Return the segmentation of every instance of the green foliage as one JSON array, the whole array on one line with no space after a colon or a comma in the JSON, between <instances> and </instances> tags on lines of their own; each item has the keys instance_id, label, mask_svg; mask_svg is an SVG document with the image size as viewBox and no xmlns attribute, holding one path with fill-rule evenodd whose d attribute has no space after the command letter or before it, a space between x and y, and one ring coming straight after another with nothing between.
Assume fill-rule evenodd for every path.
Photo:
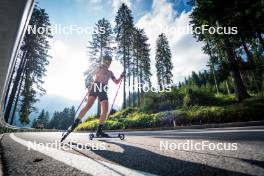
<instances>
[{"instance_id":1,"label":"green foliage","mask_svg":"<svg viewBox=\"0 0 264 176\"><path fill-rule=\"evenodd\" d=\"M41 126L41 127L46 128L48 127L49 119L49 112L44 110L45 109L43 109L36 120L35 118L32 124L32 128L37 128Z\"/></svg>"},{"instance_id":2,"label":"green foliage","mask_svg":"<svg viewBox=\"0 0 264 176\"><path fill-rule=\"evenodd\" d=\"M146 112L153 112L151 113L163 111L172 110L183 105L183 100L185 92L181 90L176 88L177 87L172 87L171 91L167 92L156 93L152 92L148 92L145 96L142 103L141 108L140 106L141 111Z\"/></svg>"},{"instance_id":3,"label":"green foliage","mask_svg":"<svg viewBox=\"0 0 264 176\"><path fill-rule=\"evenodd\" d=\"M118 111L112 115L111 114L109 118L112 119L122 119L127 117L128 115L129 114L130 114L137 111L137 109L135 108L125 108L127 109L123 109L119 111Z\"/></svg>"},{"instance_id":4,"label":"green foliage","mask_svg":"<svg viewBox=\"0 0 264 176\"><path fill-rule=\"evenodd\" d=\"M151 113L163 111L172 110L183 106L204 105L215 105L222 104L224 100L221 99L219 94L219 98L205 88L199 88L194 85L195 86L182 86L179 90L175 87L172 88L172 91L168 92L156 93L150 92L145 95L141 108L141 111L146 112L151 112Z\"/></svg>"},{"instance_id":5,"label":"green foliage","mask_svg":"<svg viewBox=\"0 0 264 176\"><path fill-rule=\"evenodd\" d=\"M79 131L90 130L95 131L97 129L99 122L99 120L97 119L92 119L88 121L86 121L77 126L75 130Z\"/></svg>"},{"instance_id":6,"label":"green foliage","mask_svg":"<svg viewBox=\"0 0 264 176\"><path fill-rule=\"evenodd\" d=\"M199 90L188 89L186 95L184 96L183 105L185 106L202 105L212 105L217 104L217 100L215 96L210 92L203 91Z\"/></svg>"},{"instance_id":7,"label":"green foliage","mask_svg":"<svg viewBox=\"0 0 264 176\"><path fill-rule=\"evenodd\" d=\"M236 103L235 96L232 94L228 95L222 94L218 94L214 96L217 98L217 105L227 105L234 104Z\"/></svg>"},{"instance_id":8,"label":"green foliage","mask_svg":"<svg viewBox=\"0 0 264 176\"><path fill-rule=\"evenodd\" d=\"M109 129L114 130L119 129L123 129L124 127L123 123L117 122L119 121L112 120L108 120L105 124L104 129L106 129L111 130Z\"/></svg>"},{"instance_id":9,"label":"green foliage","mask_svg":"<svg viewBox=\"0 0 264 176\"><path fill-rule=\"evenodd\" d=\"M137 109L126 109L119 111L112 115L106 123L105 129L117 130L115 129L131 129L146 128L167 127L171 127L175 124L178 126L193 125L202 124L219 123L238 122L245 121L264 120L260 114L264 114L264 97L254 97L247 99L240 103L235 103L235 96L229 96L220 95L214 97L220 101L219 105L207 106L196 105L190 106L183 106L175 110L159 112L160 113L147 113L140 111ZM98 119L93 118L89 118L88 120L78 126L76 130L96 130L98 125Z\"/></svg>"},{"instance_id":10,"label":"green foliage","mask_svg":"<svg viewBox=\"0 0 264 176\"><path fill-rule=\"evenodd\" d=\"M124 122L124 127L127 128L146 128L151 127L152 116L151 115L140 112L134 112L136 113L129 114L127 118L124 119L123 124Z\"/></svg>"},{"instance_id":11,"label":"green foliage","mask_svg":"<svg viewBox=\"0 0 264 176\"><path fill-rule=\"evenodd\" d=\"M244 101L240 103L224 106L197 106L189 107L181 110L188 112L187 113L187 118L190 124L201 124L218 123L237 122L242 121L246 121L263 120L263 117L258 114L264 114L264 103L263 98L250 98L252 99L247 99Z\"/></svg>"},{"instance_id":12,"label":"green foliage","mask_svg":"<svg viewBox=\"0 0 264 176\"><path fill-rule=\"evenodd\" d=\"M48 126L49 129L60 129L64 130L68 128L73 123L75 115L75 109L73 105L71 108L63 108L65 109L61 112L55 111L52 118L49 123Z\"/></svg>"}]
</instances>

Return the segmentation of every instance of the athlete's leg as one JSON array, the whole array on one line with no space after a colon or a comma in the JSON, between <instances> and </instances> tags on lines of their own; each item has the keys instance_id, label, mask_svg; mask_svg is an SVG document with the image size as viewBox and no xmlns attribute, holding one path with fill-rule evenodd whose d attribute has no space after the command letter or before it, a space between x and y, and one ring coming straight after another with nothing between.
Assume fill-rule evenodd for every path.
<instances>
[{"instance_id":1,"label":"athlete's leg","mask_svg":"<svg viewBox=\"0 0 264 176\"><path fill-rule=\"evenodd\" d=\"M101 113L99 121L99 124L96 135L98 137L109 137L109 135L103 132L103 127L105 123L107 115L108 109L108 101L107 99L102 101L101 102Z\"/></svg>"},{"instance_id":2,"label":"athlete's leg","mask_svg":"<svg viewBox=\"0 0 264 176\"><path fill-rule=\"evenodd\" d=\"M108 109L108 100L104 100L100 102L101 106L101 113L99 121L99 124L104 124L106 120Z\"/></svg>"},{"instance_id":3,"label":"athlete's leg","mask_svg":"<svg viewBox=\"0 0 264 176\"><path fill-rule=\"evenodd\" d=\"M78 115L77 118L78 119L84 118L83 117L89 110L92 106L96 98L95 96L88 96L87 104L86 104L84 108L82 108L82 109Z\"/></svg>"},{"instance_id":4,"label":"athlete's leg","mask_svg":"<svg viewBox=\"0 0 264 176\"><path fill-rule=\"evenodd\" d=\"M75 120L72 126L71 127L70 131L73 131L78 125L81 121L81 117L82 119L83 117L92 106L96 98L95 96L89 96L87 102L87 103L83 109L82 107L82 109L78 115L78 116Z\"/></svg>"}]
</instances>

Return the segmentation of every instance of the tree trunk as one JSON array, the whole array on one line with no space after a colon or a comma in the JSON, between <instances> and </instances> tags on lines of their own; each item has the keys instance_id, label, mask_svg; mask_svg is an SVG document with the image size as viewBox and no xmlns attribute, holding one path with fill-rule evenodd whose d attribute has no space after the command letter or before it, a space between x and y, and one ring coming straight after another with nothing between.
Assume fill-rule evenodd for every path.
<instances>
[{"instance_id":1,"label":"tree trunk","mask_svg":"<svg viewBox=\"0 0 264 176\"><path fill-rule=\"evenodd\" d=\"M12 80L13 82L13 77L15 72L15 68L17 63L18 57L16 57L14 64L14 68L13 69L9 80L7 89L4 100L4 109L5 109L8 97L11 86Z\"/></svg>"},{"instance_id":2,"label":"tree trunk","mask_svg":"<svg viewBox=\"0 0 264 176\"><path fill-rule=\"evenodd\" d=\"M23 79L25 72L25 67L24 67L20 82L19 81L19 86L16 97L15 104L14 105L12 114L10 124L13 125L13 122L17 106L19 99L20 93L23 83Z\"/></svg>"},{"instance_id":3,"label":"tree trunk","mask_svg":"<svg viewBox=\"0 0 264 176\"><path fill-rule=\"evenodd\" d=\"M4 115L4 118L7 123L8 121L12 107L16 92L17 92L18 85L21 78L21 77L23 70L24 67L26 63L26 55L27 51L25 51L25 54L24 52L22 59L21 57L21 62L17 71L17 72L14 82L10 96L8 102Z\"/></svg>"},{"instance_id":4,"label":"tree trunk","mask_svg":"<svg viewBox=\"0 0 264 176\"><path fill-rule=\"evenodd\" d=\"M211 51L211 49L208 43L207 42L207 47L208 49L211 62L211 68L213 73L214 81L217 93L218 95L219 93L218 82L217 81L215 73L215 70L213 58Z\"/></svg>"},{"instance_id":5,"label":"tree trunk","mask_svg":"<svg viewBox=\"0 0 264 176\"><path fill-rule=\"evenodd\" d=\"M143 89L143 83L142 85L143 81L142 76L143 78L142 68L140 68L140 82L142 86L141 87L140 94L141 96L141 100L143 100L143 92L144 94ZM142 67L142 66L141 65L141 67Z\"/></svg>"},{"instance_id":6,"label":"tree trunk","mask_svg":"<svg viewBox=\"0 0 264 176\"><path fill-rule=\"evenodd\" d=\"M140 86L142 86L138 83L140 83L139 76L137 76L137 81L138 85L137 96L138 101L137 102L139 108L140 105Z\"/></svg>"},{"instance_id":7,"label":"tree trunk","mask_svg":"<svg viewBox=\"0 0 264 176\"><path fill-rule=\"evenodd\" d=\"M264 49L264 41L262 37L260 32L257 31L257 36L261 44L263 49Z\"/></svg>"},{"instance_id":8,"label":"tree trunk","mask_svg":"<svg viewBox=\"0 0 264 176\"><path fill-rule=\"evenodd\" d=\"M138 83L137 90L138 88L137 92L137 96L138 102L137 103L139 108L140 104L140 86L141 86L139 78L139 57L137 57L137 67L136 65L137 69L137 85Z\"/></svg>"},{"instance_id":9,"label":"tree trunk","mask_svg":"<svg viewBox=\"0 0 264 176\"><path fill-rule=\"evenodd\" d=\"M123 84L123 108L126 108L126 74L124 74L124 78L122 79L124 79ZM124 70L126 73L126 58L125 51L125 47L123 47L123 53L124 51L123 60L123 64Z\"/></svg>"},{"instance_id":10,"label":"tree trunk","mask_svg":"<svg viewBox=\"0 0 264 176\"><path fill-rule=\"evenodd\" d=\"M243 47L245 51L250 65L250 69L253 69L251 70L250 71L252 75L252 78L257 90L257 92L260 92L260 90L257 83L256 79L256 75L255 64L254 62L252 53L250 52L246 44L245 40L243 36L240 36Z\"/></svg>"},{"instance_id":11,"label":"tree trunk","mask_svg":"<svg viewBox=\"0 0 264 176\"><path fill-rule=\"evenodd\" d=\"M214 80L217 93L218 94L219 94L219 90L218 85L216 78L214 65L212 62L212 69Z\"/></svg>"},{"instance_id":12,"label":"tree trunk","mask_svg":"<svg viewBox=\"0 0 264 176\"><path fill-rule=\"evenodd\" d=\"M243 36L240 36L242 45L244 49L247 56L249 62L251 66L252 69L253 67L254 69L255 65L252 54L249 50L246 44L245 40Z\"/></svg>"},{"instance_id":13,"label":"tree trunk","mask_svg":"<svg viewBox=\"0 0 264 176\"><path fill-rule=\"evenodd\" d=\"M161 90L162 90L165 85L165 75L163 73L162 83Z\"/></svg>"},{"instance_id":14,"label":"tree trunk","mask_svg":"<svg viewBox=\"0 0 264 176\"><path fill-rule=\"evenodd\" d=\"M130 88L131 84L131 80L130 77L131 79L130 68L130 57L129 59L130 55L130 49L128 45L128 49L127 53L128 51L128 56L127 60L128 66L127 64L128 74L129 74L128 77L128 88L129 86L128 93L129 93L128 98L128 107L132 106L131 105L131 93Z\"/></svg>"},{"instance_id":15,"label":"tree trunk","mask_svg":"<svg viewBox=\"0 0 264 176\"><path fill-rule=\"evenodd\" d=\"M226 86L228 94L229 95L230 95L230 91L229 86L227 81L225 81Z\"/></svg>"},{"instance_id":16,"label":"tree trunk","mask_svg":"<svg viewBox=\"0 0 264 176\"><path fill-rule=\"evenodd\" d=\"M101 106L99 98L98 97L97 104L97 116L100 117L101 111ZM102 45L100 42L101 47L100 48L100 61L99 59L100 64L102 64L103 50Z\"/></svg>"},{"instance_id":17,"label":"tree trunk","mask_svg":"<svg viewBox=\"0 0 264 176\"><path fill-rule=\"evenodd\" d=\"M133 69L132 67L133 71L132 76L133 83L132 81L133 86L132 84L133 89L132 94L132 105L134 108L135 104L135 95L134 94L135 90L134 92L135 84L135 71L134 58L133 61Z\"/></svg>"},{"instance_id":18,"label":"tree trunk","mask_svg":"<svg viewBox=\"0 0 264 176\"><path fill-rule=\"evenodd\" d=\"M229 63L230 70L231 74L234 79L234 86L236 98L239 102L246 98L250 97L246 90L245 86L243 82L240 74L238 65L235 59L235 55L233 49L233 48L228 38L225 38L224 41L224 49L225 55Z\"/></svg>"},{"instance_id":19,"label":"tree trunk","mask_svg":"<svg viewBox=\"0 0 264 176\"><path fill-rule=\"evenodd\" d=\"M161 79L158 80L159 84L158 82L160 90L162 90L162 83Z\"/></svg>"}]
</instances>

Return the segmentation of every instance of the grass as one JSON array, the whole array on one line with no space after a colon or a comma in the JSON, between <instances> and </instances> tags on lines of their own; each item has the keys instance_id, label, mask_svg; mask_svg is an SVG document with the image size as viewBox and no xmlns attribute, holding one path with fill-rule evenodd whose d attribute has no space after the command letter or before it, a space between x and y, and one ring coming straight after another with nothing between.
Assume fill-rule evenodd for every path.
<instances>
[{"instance_id":1,"label":"grass","mask_svg":"<svg viewBox=\"0 0 264 176\"><path fill-rule=\"evenodd\" d=\"M197 124L223 123L234 122L251 121L260 120L264 120L264 97L260 96L255 96L245 100L243 102L237 103L234 101L234 97L232 96L217 95L218 103L212 106L208 105L204 105L182 106L178 108L173 110L160 112L156 113L143 112L138 109L134 108L130 108L119 111L109 117L104 128L113 130L120 129L136 129L145 128L168 127L173 126L173 122L177 125L183 126ZM77 127L77 130L95 130L98 125L98 119L94 117L89 118L84 122Z\"/></svg>"}]
</instances>

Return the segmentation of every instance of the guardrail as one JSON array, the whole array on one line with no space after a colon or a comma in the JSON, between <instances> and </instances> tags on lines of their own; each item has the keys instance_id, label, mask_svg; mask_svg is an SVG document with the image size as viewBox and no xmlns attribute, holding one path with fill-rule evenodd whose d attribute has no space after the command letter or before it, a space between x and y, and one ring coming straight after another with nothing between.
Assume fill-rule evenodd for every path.
<instances>
[{"instance_id":1,"label":"guardrail","mask_svg":"<svg viewBox=\"0 0 264 176\"><path fill-rule=\"evenodd\" d=\"M11 132L19 130L19 128L11 125L5 122L4 117L4 113L2 108L4 103L3 100L6 94L7 83L10 79L10 74L14 67L14 58L16 58L18 49L20 48L21 42L26 31L26 28L29 22L35 4L35 0L0 0L0 42L1 40L0 47L0 133L7 132Z\"/></svg>"}]
</instances>

